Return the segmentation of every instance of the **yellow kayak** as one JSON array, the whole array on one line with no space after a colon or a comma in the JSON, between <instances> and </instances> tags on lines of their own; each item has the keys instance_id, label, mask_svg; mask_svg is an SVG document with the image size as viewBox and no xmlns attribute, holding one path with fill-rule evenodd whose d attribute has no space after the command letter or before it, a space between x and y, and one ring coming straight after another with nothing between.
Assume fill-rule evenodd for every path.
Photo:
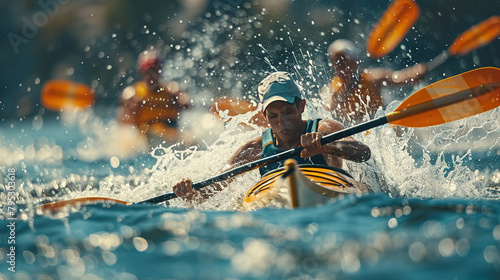
<instances>
[{"instance_id":1,"label":"yellow kayak","mask_svg":"<svg viewBox=\"0 0 500 280\"><path fill-rule=\"evenodd\" d=\"M344 194L361 193L371 192L371 189L366 185L353 179L349 174L340 169L322 165L297 165L296 161L292 159L285 162L285 167L272 171L264 175L247 193L243 199L242 210L248 211L264 207L283 207L296 208L309 207L319 205L330 199Z\"/></svg>"}]
</instances>

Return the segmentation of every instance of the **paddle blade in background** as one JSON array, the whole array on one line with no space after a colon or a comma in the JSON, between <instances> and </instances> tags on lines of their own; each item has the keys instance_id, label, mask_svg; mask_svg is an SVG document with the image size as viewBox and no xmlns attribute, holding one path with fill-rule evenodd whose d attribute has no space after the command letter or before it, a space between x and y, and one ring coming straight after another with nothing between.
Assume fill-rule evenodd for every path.
<instances>
[{"instance_id":1,"label":"paddle blade in background","mask_svg":"<svg viewBox=\"0 0 500 280\"><path fill-rule=\"evenodd\" d=\"M493 16L470 28L458 36L454 41L447 52L451 55L455 55L459 56L464 55L473 50L489 43L500 36L500 16Z\"/></svg>"},{"instance_id":2,"label":"paddle blade in background","mask_svg":"<svg viewBox=\"0 0 500 280\"><path fill-rule=\"evenodd\" d=\"M381 18L379 20L368 37L367 46L367 52L374 58L379 58L388 54L398 45L418 18L420 13L420 7L412 0L395 0L388 8Z\"/></svg>"},{"instance_id":3,"label":"paddle blade in background","mask_svg":"<svg viewBox=\"0 0 500 280\"><path fill-rule=\"evenodd\" d=\"M82 198L78 198L61 201L44 204L36 207L37 211L48 212L55 212L60 211L69 207L77 207L86 205L90 205L102 203L116 204L129 205L133 203L120 200L108 198L100 197L84 197Z\"/></svg>"},{"instance_id":4,"label":"paddle blade in background","mask_svg":"<svg viewBox=\"0 0 500 280\"><path fill-rule=\"evenodd\" d=\"M53 80L45 83L42 89L41 98L42 105L46 108L52 110L59 111L65 108L83 108L85 109L91 107L95 102L95 95L92 89L87 85L64 80Z\"/></svg>"},{"instance_id":5,"label":"paddle blade in background","mask_svg":"<svg viewBox=\"0 0 500 280\"><path fill-rule=\"evenodd\" d=\"M425 127L442 124L457 120L488 111L500 106L500 69L491 67L484 67L442 80L426 87L418 91L409 97L392 113L386 116L389 123L408 127Z\"/></svg>"},{"instance_id":6,"label":"paddle blade in background","mask_svg":"<svg viewBox=\"0 0 500 280\"><path fill-rule=\"evenodd\" d=\"M213 103L210 109L211 112L218 116L224 116L224 121L226 122L231 120L231 118L240 114L245 114L249 112L253 112L251 117L248 122L262 127L267 127L268 123L261 112L258 109L257 105L247 100L240 99L228 97L224 96L216 99Z\"/></svg>"},{"instance_id":7,"label":"paddle blade in background","mask_svg":"<svg viewBox=\"0 0 500 280\"><path fill-rule=\"evenodd\" d=\"M216 99L211 106L210 111L214 113L223 112L227 110L227 116L232 117L237 115L246 113L252 111L257 110L257 106L249 101L242 99L228 97L224 96Z\"/></svg>"}]
</instances>

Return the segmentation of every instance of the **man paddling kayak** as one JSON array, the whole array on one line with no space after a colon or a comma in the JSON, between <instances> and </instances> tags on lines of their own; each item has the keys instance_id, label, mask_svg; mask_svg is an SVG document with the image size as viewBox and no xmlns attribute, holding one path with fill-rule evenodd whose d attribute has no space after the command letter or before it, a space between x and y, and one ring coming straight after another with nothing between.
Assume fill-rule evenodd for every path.
<instances>
[{"instance_id":1,"label":"man paddling kayak","mask_svg":"<svg viewBox=\"0 0 500 280\"><path fill-rule=\"evenodd\" d=\"M360 53L359 49L351 41L340 39L333 42L328 49L328 56L335 74L328 85L321 90L324 97L326 109L331 111L334 117L345 123L360 123L367 114L372 118L377 110L384 105L380 92L384 86L395 86L409 84L416 84L422 80L426 72L426 68L424 64L417 64L404 70L396 71L386 68L372 68L362 69L358 66Z\"/></svg>"},{"instance_id":2,"label":"man paddling kayak","mask_svg":"<svg viewBox=\"0 0 500 280\"><path fill-rule=\"evenodd\" d=\"M299 156L294 158L300 164L324 164L342 169L343 159L359 162L367 161L371 155L369 147L351 137L345 138L325 145L321 145L322 136L344 129L342 123L332 120L303 120L302 115L307 101L302 97L301 91L288 72L275 72L266 77L259 85L258 90L262 108L262 112L270 126L262 135L246 143L235 152L222 172L245 164L301 145L304 149ZM187 179L176 184L173 188L175 194L189 202L199 202L211 196L214 192L219 191L230 182L226 181L198 191L193 190L191 180ZM262 175L283 165L284 160L259 168Z\"/></svg>"},{"instance_id":3,"label":"man paddling kayak","mask_svg":"<svg viewBox=\"0 0 500 280\"><path fill-rule=\"evenodd\" d=\"M159 56L159 52L153 49L143 51L139 56L137 63L137 68L141 76L141 81L125 88L120 97L121 109L119 113L118 118L122 123L134 125L144 134L151 134L175 141L179 139L179 134L177 128L177 124L180 111L189 107L190 100L187 94L181 91L177 82L163 83L160 79L162 68L162 62Z\"/></svg>"}]
</instances>

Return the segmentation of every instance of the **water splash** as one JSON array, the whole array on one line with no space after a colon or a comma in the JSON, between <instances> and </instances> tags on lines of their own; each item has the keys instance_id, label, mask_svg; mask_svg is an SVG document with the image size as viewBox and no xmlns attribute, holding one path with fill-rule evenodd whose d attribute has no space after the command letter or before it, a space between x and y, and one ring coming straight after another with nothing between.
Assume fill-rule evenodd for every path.
<instances>
[{"instance_id":1,"label":"water splash","mask_svg":"<svg viewBox=\"0 0 500 280\"><path fill-rule=\"evenodd\" d=\"M372 149L372 159L362 164L345 161L344 168L352 174L355 178L368 184L377 192L383 192L392 197L423 198L465 198L472 199L485 198L496 199L497 197L480 175L468 166L466 158L474 157L475 153L468 151L463 156L455 155L451 161L445 158L446 149L436 156L427 147L432 144L418 138L421 129L404 129L402 135L398 136L396 130L392 127L386 125L355 136L355 138L367 144ZM168 186L173 184L189 174L194 181L203 180L210 177L224 167L226 161L238 147L259 134L259 130L247 131L241 131L236 126L226 129L219 139L205 151L196 151L189 157L184 160L179 159L172 150L165 150L164 155L156 157L157 161L149 184ZM200 205L195 205L196 209L211 210L234 210L244 194L257 180L259 176L256 170L237 178L230 186L229 190L225 190ZM499 131L498 125L495 129L490 122L493 115L496 119L496 114L485 114L478 116L474 116L471 123L484 123L483 129L490 128L494 131ZM330 118L329 113L321 109L308 110L304 113L306 118L313 117ZM448 130L459 133L466 121L461 121L446 125ZM187 207L183 200L172 201L172 206L181 207ZM151 196L172 190L168 188L151 192ZM385 115L391 111L387 109L386 111L380 110L376 116ZM497 140L487 142L492 150ZM311 103L319 103L319 100L311 100ZM242 122L237 117L235 122ZM465 131L466 135L474 132ZM392 104L389 108L396 106Z\"/></svg>"},{"instance_id":2,"label":"water splash","mask_svg":"<svg viewBox=\"0 0 500 280\"><path fill-rule=\"evenodd\" d=\"M441 126L422 129L404 129L398 132L392 127L385 125L354 136L358 140L368 145L372 151L372 159L365 163L356 163L345 161L344 168L357 179L369 185L377 192L385 193L392 197L421 198L437 198L498 199L498 165L493 165L488 169L478 171L470 167L471 159L484 157L486 153L498 155L498 109L490 112ZM128 175L116 175L112 173L98 179L75 174L69 179L63 175L47 184L31 184L36 196L48 188L59 190L52 193L54 200L87 196L101 196L136 202L172 191L172 186L184 178L190 178L195 182L204 180L211 177L225 167L227 161L238 148L249 140L260 135L262 129L248 122L251 112L233 118L225 124L223 130L203 146L161 145L153 149L149 157L156 161L151 168L132 169ZM230 186L203 203L193 207L200 210L226 210L233 211L239 208L243 196L259 178L259 172L255 170L235 178ZM309 96L304 118L320 118L331 119L331 114L321 106L322 100L314 96L313 91L304 87ZM386 115L401 103L396 100L384 110L380 109L375 117ZM190 207L187 203L180 199L170 201L170 207Z\"/></svg>"},{"instance_id":3,"label":"water splash","mask_svg":"<svg viewBox=\"0 0 500 280\"><path fill-rule=\"evenodd\" d=\"M403 196L413 198L488 198L495 199L499 197L482 174L490 174L486 177L491 176L491 170L487 169L478 171L471 167L472 159L485 157L485 153L498 150L498 139L495 135L500 131L500 126L491 124L497 120L498 110L492 112L480 115L441 126L427 128L409 129L404 129L404 134L398 138L395 130L388 126L379 127L359 136L358 139L369 145L372 151L372 158L367 164L368 168L357 167L350 163L348 165L349 169L372 182L366 182L374 186L380 186L382 190L395 197ZM481 143L466 142L471 146L460 145L460 141L452 141L450 135L455 135L454 139L469 138L476 134L476 130L489 132L481 135ZM384 113L379 111L377 116L382 116L392 111L387 109ZM396 107L398 104L391 104L388 108ZM498 163L491 166L498 169ZM471 147L480 147L472 151ZM428 136L434 136L426 139L423 135ZM439 148L435 143L440 143Z\"/></svg>"},{"instance_id":4,"label":"water splash","mask_svg":"<svg viewBox=\"0 0 500 280\"><path fill-rule=\"evenodd\" d=\"M254 13L250 4L225 10L220 6L195 19L184 31L180 40L170 44L161 44L168 57L163 73L164 79L179 81L184 90L191 94L197 109L206 109L213 97L220 95L239 96L248 99L256 99L255 86L268 70L282 70L294 72L307 97L307 108L304 118L332 118L332 114L324 109L319 90L330 79L324 51L330 39L313 41L308 36L309 29L287 19L269 20L266 11ZM428 129L409 129L400 137L387 125L354 137L370 145L373 155L372 159L364 164L346 163L344 167L356 178L369 184L376 190L394 197L442 198L446 197L487 198L498 198L493 186L498 186L498 162L483 169L471 167L471 162L482 157L497 159L499 154L499 116L497 109L483 115ZM54 172L49 182L37 178L28 183L37 197L44 189L68 189L68 192L49 192L48 198L58 199L63 194L72 197L95 195L138 201L171 191L171 185L188 176L195 181L205 180L220 170L236 149L250 139L259 135L261 129L245 130L238 123L249 123L242 115L225 124L225 130L212 135L201 148L174 146L164 143L153 150L151 156L156 162L152 167L132 168L123 175L118 171L95 177L72 173ZM131 132L121 131L114 122L108 123L89 115L62 116L64 123L74 123L85 139L79 140L76 148L49 143L38 148L37 144L21 144L17 146L0 145L0 160L7 164L47 165L46 156L50 151L55 163L61 165L64 159L96 163L88 168L98 170L117 166L114 157L127 158L119 149L118 140L127 140L129 144L142 146ZM331 30L320 35L352 37L359 44L364 43L365 32L359 23L372 13L352 14L336 9L328 9L327 15L336 21L325 23ZM198 207L204 209L233 210L243 195L258 179L258 172L254 171L238 177L230 187ZM411 43L403 45L398 56L379 60L384 65L394 65L401 61L410 64L414 63ZM402 90L390 90L384 97L396 100ZM172 206L186 207L182 200L173 200ZM387 113L395 106L391 103L385 111L379 111L377 117ZM39 173L47 174L45 167L32 167ZM125 167L126 163L121 159L118 167ZM321 23L317 20L312 25L317 28ZM133 160L137 153L128 155ZM470 68L465 62L461 68ZM204 134L198 131L199 139ZM37 120L33 125L41 126ZM356 25L348 25L352 20Z\"/></svg>"}]
</instances>

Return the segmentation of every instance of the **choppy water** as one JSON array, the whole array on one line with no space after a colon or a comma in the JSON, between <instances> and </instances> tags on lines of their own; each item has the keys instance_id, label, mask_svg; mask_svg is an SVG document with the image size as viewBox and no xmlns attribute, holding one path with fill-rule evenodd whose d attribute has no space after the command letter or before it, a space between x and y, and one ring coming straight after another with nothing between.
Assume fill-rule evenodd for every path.
<instances>
[{"instance_id":1,"label":"choppy water","mask_svg":"<svg viewBox=\"0 0 500 280\"><path fill-rule=\"evenodd\" d=\"M318 1L319 5L289 0L290 12L270 4L276 15L249 2L275 3L271 1L212 1L208 11L183 21L181 41L171 43L166 32L179 17L165 15L169 27L144 26L140 34L126 33L127 40L111 39L124 32L118 24L104 38L97 38L85 48L81 65L99 65L113 61L134 60L106 43L113 42L123 49L145 48L144 44L154 41L169 54L164 73L166 79L180 81L202 112L192 113L182 124L200 143L199 147L175 146L158 140L153 151L134 130L120 127L112 120L115 108L64 114L57 120L39 108L40 115L19 120L4 119L0 125L0 279L432 279L500 279L500 273L500 156L500 115L498 110L437 127L424 129L407 129L402 137L397 137L392 127L383 126L355 136L372 148L372 159L362 164L349 163L344 166L354 177L372 186L375 193L363 196L348 196L318 207L298 210L266 209L243 213L237 211L242 197L259 177L256 171L239 176L228 188L193 209L180 200L171 200L169 205L95 205L54 216L37 214L33 207L44 202L91 196L99 196L137 202L171 191L171 185L186 177L200 182L216 173L239 146L259 134L259 130L242 130L237 123L248 121L248 115L222 125L208 119L202 130L192 130L204 117L212 97L224 94L252 98L254 87L270 70L293 71L308 97L307 118L330 118L318 97L319 88L328 82L331 74L324 54L329 43L341 37L353 39L360 46L365 43L368 32L387 5L384 1L368 1L354 7L351 1ZM451 43L457 34L486 18L472 13L485 10L483 6L465 3L451 5L438 1L420 1L425 15L393 54L377 61L366 58L363 64L400 68L431 59ZM498 44L493 43L460 59L455 58L426 78L426 83L481 66L498 66ZM122 65L115 65L107 74L86 82L96 88L99 106L116 105L117 92L137 79ZM383 92L385 101L399 99L378 116L391 112L412 89ZM13 181L16 189L9 193ZM30 82L19 88L30 88Z\"/></svg>"},{"instance_id":2,"label":"choppy water","mask_svg":"<svg viewBox=\"0 0 500 280\"><path fill-rule=\"evenodd\" d=\"M32 221L18 221L16 225L17 276L50 276L56 279L181 279L340 279L348 278L367 279L399 279L401 275L410 279L434 278L441 279L494 279L498 277L500 266L498 251L500 232L499 206L497 201L485 200L430 200L391 198L384 194L373 194L361 197L352 196L320 207L301 210L265 209L250 213L239 213L224 211L200 211L185 209L170 209L159 206L93 206L62 219L53 219L37 215Z\"/></svg>"},{"instance_id":3,"label":"choppy water","mask_svg":"<svg viewBox=\"0 0 500 280\"><path fill-rule=\"evenodd\" d=\"M319 207L295 210L281 209L265 209L244 213L236 211L242 196L258 178L256 170L241 176L228 188L194 209L187 208L181 200L172 200L169 207L162 205L94 205L55 217L36 214L33 207L42 202L89 196L102 196L134 202L171 191L170 185L188 176L196 181L206 179L222 167L235 149L249 138L259 134L259 130L243 131L235 124L240 120L226 124L226 129L212 145L188 149L175 146L160 147L148 153L135 148L129 151L128 157L115 155L123 152L112 134L98 134L106 127L113 131L114 122L91 122L70 125L66 122L46 122L41 130L33 130L33 124L25 122L2 128L2 244L0 251L1 275L7 279L32 279L48 277L55 279L331 279L401 278L420 279L426 277L445 279L498 278L500 274L500 207L498 203L499 169L497 137L490 137L498 132L498 109L488 113L441 127L441 131L474 138L471 131L486 131L477 142L462 141L472 146L453 155L431 152L428 147L447 140L434 131L409 129L403 137L396 137L392 128L385 125L355 137L371 146L373 158L366 163L345 165L355 177L371 185L376 193L363 196L348 196ZM16 168L16 213L15 230L7 227L12 221L7 206L9 168ZM9 271L11 254L7 237L10 233L15 237L15 273ZM309 106L306 117L315 117L324 113ZM88 120L99 119L91 112L86 112ZM475 127L463 132L464 125ZM429 139L421 135L435 135ZM105 146L110 141L115 144Z\"/></svg>"}]
</instances>

